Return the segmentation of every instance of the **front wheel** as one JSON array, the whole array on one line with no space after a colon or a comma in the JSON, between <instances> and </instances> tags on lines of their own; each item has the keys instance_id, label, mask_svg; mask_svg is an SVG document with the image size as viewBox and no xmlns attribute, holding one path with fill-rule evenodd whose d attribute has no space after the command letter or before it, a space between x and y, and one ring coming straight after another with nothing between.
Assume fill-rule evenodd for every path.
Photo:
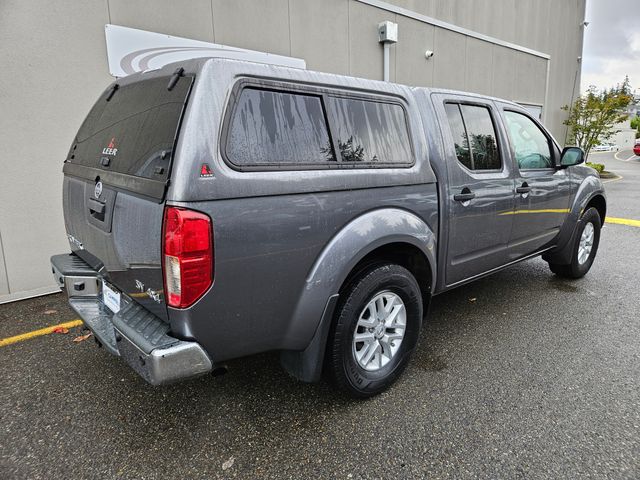
<instances>
[{"instance_id":1,"label":"front wheel","mask_svg":"<svg viewBox=\"0 0 640 480\"><path fill-rule=\"evenodd\" d=\"M413 275L401 265L388 263L370 266L350 283L343 294L343 299L338 308L335 321L331 331L328 353L329 370L336 384L354 397L365 398L378 394L388 388L400 375L406 366L418 339L423 309L420 289Z\"/></svg>"},{"instance_id":2,"label":"front wheel","mask_svg":"<svg viewBox=\"0 0 640 480\"><path fill-rule=\"evenodd\" d=\"M590 270L596 255L599 244L601 225L601 221L598 211L592 207L584 212L578 223L576 235L572 249L572 259L570 264L561 264L549 263L550 270L557 275L562 277L576 279L583 277Z\"/></svg>"}]
</instances>

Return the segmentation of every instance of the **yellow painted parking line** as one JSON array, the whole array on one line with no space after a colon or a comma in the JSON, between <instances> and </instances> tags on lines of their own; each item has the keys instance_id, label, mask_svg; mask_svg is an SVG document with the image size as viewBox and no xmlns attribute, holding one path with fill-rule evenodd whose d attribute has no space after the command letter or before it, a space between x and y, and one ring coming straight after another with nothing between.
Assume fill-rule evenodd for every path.
<instances>
[{"instance_id":1,"label":"yellow painted parking line","mask_svg":"<svg viewBox=\"0 0 640 480\"><path fill-rule=\"evenodd\" d=\"M47 335L55 332L53 331L60 328L71 328L79 326L83 324L83 320L77 319L71 321L55 325L37 330L18 335L11 337L0 339L0 347L6 346L40 336Z\"/></svg>"},{"instance_id":2,"label":"yellow painted parking line","mask_svg":"<svg viewBox=\"0 0 640 480\"><path fill-rule=\"evenodd\" d=\"M636 227L640 227L640 220L629 219L613 217L606 217L605 222L607 223L614 224L618 224Z\"/></svg>"}]
</instances>

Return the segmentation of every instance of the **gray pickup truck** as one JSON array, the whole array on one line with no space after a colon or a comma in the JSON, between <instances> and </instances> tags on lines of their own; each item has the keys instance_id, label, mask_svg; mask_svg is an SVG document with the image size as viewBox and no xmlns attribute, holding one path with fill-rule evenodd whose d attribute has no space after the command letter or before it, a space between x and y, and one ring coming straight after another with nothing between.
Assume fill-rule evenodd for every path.
<instances>
[{"instance_id":1,"label":"gray pickup truck","mask_svg":"<svg viewBox=\"0 0 640 480\"><path fill-rule=\"evenodd\" d=\"M279 351L283 369L304 382L318 381L324 372L351 395L364 398L383 391L401 374L415 348L431 297L540 254L556 275L578 279L591 268L607 206L602 185L595 171L583 165L582 150L560 147L542 125L518 104L474 94L401 85L248 62L211 58L188 61L117 80L102 94L83 123L64 162L63 196L65 223L72 253L52 256L52 271L72 306L105 349L121 358L154 386L210 372L227 360L267 351Z\"/></svg>"}]
</instances>

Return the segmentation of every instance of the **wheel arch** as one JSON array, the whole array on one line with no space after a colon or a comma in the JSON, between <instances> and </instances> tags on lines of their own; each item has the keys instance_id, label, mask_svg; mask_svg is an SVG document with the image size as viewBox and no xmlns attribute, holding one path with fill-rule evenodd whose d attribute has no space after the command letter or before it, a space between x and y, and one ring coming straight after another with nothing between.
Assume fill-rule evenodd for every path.
<instances>
[{"instance_id":1,"label":"wheel arch","mask_svg":"<svg viewBox=\"0 0 640 480\"><path fill-rule=\"evenodd\" d=\"M432 266L424 252L413 244L405 241L396 241L385 244L374 249L365 255L351 270L347 275L339 289L340 296L348 288L353 280L358 277L360 273L370 266L379 263L395 263L407 269L416 279L421 291L424 307L428 306L433 290L435 279Z\"/></svg>"},{"instance_id":2,"label":"wheel arch","mask_svg":"<svg viewBox=\"0 0 640 480\"><path fill-rule=\"evenodd\" d=\"M423 219L408 211L395 208L385 208L368 212L353 220L339 231L325 247L311 268L291 322L290 337L305 336L303 351L286 350L281 352L281 363L287 372L300 380L310 382L320 380L327 338L340 294L359 271L372 263L383 261L395 261L416 275L424 299L429 300L435 286L436 264L436 234Z\"/></svg>"},{"instance_id":3,"label":"wheel arch","mask_svg":"<svg viewBox=\"0 0 640 480\"><path fill-rule=\"evenodd\" d=\"M594 194L587 202L583 209L585 211L592 207L597 210L601 221L601 225L605 225L604 224L606 217L606 211L607 209L605 196L601 194Z\"/></svg>"},{"instance_id":4,"label":"wheel arch","mask_svg":"<svg viewBox=\"0 0 640 480\"><path fill-rule=\"evenodd\" d=\"M592 176L585 178L578 188L568 215L558 237L559 239L556 247L542 256L543 259L550 263L561 264L567 264L571 262L572 248L574 242L578 224L584 212L589 208L594 207L598 212L601 222L603 226L606 216L606 198L603 186L599 178Z\"/></svg>"}]
</instances>

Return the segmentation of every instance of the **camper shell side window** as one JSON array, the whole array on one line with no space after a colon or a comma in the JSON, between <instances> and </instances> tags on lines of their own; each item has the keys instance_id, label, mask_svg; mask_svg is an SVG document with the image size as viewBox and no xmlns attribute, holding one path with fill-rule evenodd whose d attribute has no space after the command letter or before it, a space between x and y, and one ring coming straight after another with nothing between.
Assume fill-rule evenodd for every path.
<instances>
[{"instance_id":1,"label":"camper shell side window","mask_svg":"<svg viewBox=\"0 0 640 480\"><path fill-rule=\"evenodd\" d=\"M227 164L237 170L285 170L351 168L387 168L410 167L415 163L406 109L402 101L391 96L375 95L289 83L245 79L236 84L232 93L225 117L221 139L221 153Z\"/></svg>"}]
</instances>

